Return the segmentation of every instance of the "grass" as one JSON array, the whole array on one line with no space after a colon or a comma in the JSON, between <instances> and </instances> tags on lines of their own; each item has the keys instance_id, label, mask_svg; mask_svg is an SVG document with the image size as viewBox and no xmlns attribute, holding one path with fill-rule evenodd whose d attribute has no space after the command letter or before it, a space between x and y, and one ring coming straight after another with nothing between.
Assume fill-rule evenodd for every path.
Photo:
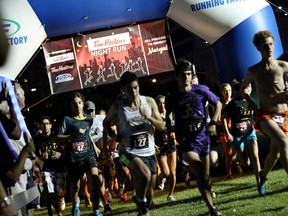
<instances>
[{"instance_id":1,"label":"grass","mask_svg":"<svg viewBox=\"0 0 288 216\"><path fill-rule=\"evenodd\" d=\"M218 209L222 212L223 216L249 216L253 215L258 216L288 216L288 180L286 172L282 169L275 169L269 173L268 188L267 196L261 197L259 196L257 190L254 176L250 173L245 175L239 176L229 180L222 176L214 177L212 178L213 188L216 191L217 197L213 200ZM183 183L177 184L174 196L177 201L173 202L167 202L167 188L163 191L155 190L154 203L158 206L156 210L150 211L151 216L165 216L169 215L178 216L200 216L209 215L208 210L195 184L195 181L191 181L191 188L186 188ZM111 204L113 212L104 215L113 215L128 216L137 215L135 204L131 201L124 203L119 198L114 198ZM81 201L81 216L91 215L91 209L87 209L84 204L84 201ZM48 215L46 208L43 208L36 211L36 216L44 216ZM71 203L67 203L67 206L63 216L70 215ZM131 194L127 195L131 198Z\"/></svg>"}]
</instances>

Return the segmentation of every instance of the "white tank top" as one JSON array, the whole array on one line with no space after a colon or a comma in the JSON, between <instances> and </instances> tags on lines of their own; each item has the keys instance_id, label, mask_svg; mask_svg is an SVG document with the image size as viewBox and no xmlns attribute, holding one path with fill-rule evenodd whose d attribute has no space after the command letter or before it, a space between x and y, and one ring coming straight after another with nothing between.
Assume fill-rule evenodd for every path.
<instances>
[{"instance_id":1,"label":"white tank top","mask_svg":"<svg viewBox=\"0 0 288 216\"><path fill-rule=\"evenodd\" d=\"M152 124L146 117L142 116L139 110L133 111L128 111L123 105L123 100L118 101L119 116L121 124L120 125L120 131L124 139L125 150L129 153L134 154L138 156L150 156L156 153L154 147L155 143L152 137L153 132L154 134L154 129ZM146 96L140 96L141 107L146 106L146 109L151 113L152 111L146 100Z\"/></svg>"}]
</instances>

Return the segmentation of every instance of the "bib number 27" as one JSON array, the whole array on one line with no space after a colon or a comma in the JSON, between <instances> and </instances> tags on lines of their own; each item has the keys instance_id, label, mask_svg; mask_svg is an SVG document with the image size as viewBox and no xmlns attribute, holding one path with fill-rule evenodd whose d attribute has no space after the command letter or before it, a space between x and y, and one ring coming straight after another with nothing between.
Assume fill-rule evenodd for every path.
<instances>
[{"instance_id":1,"label":"bib number 27","mask_svg":"<svg viewBox=\"0 0 288 216\"><path fill-rule=\"evenodd\" d=\"M145 132L144 134L140 134L132 136L130 138L131 147L134 148L140 149L147 148L148 148L149 144L148 143L148 136Z\"/></svg>"}]
</instances>

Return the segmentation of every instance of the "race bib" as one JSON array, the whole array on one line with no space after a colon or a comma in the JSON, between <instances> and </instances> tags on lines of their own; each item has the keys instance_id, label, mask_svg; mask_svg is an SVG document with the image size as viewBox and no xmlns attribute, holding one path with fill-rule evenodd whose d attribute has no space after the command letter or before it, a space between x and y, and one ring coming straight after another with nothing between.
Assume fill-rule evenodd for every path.
<instances>
[{"instance_id":1,"label":"race bib","mask_svg":"<svg viewBox=\"0 0 288 216\"><path fill-rule=\"evenodd\" d=\"M249 130L250 122L248 121L244 121L242 122L236 123L236 128L237 128L239 132L243 133L243 132L247 131L248 128Z\"/></svg>"},{"instance_id":2,"label":"race bib","mask_svg":"<svg viewBox=\"0 0 288 216\"><path fill-rule=\"evenodd\" d=\"M274 114L271 116L272 120L273 120L280 126L284 126L285 124L285 115L278 114Z\"/></svg>"},{"instance_id":3,"label":"race bib","mask_svg":"<svg viewBox=\"0 0 288 216\"><path fill-rule=\"evenodd\" d=\"M148 134L144 133L142 134L141 134L130 136L130 143L132 148L141 149L148 148L149 146L148 138Z\"/></svg>"},{"instance_id":4,"label":"race bib","mask_svg":"<svg viewBox=\"0 0 288 216\"><path fill-rule=\"evenodd\" d=\"M201 119L199 120L193 120L189 121L185 124L187 124L187 126L189 133L198 133L202 131L204 125L204 121Z\"/></svg>"},{"instance_id":5,"label":"race bib","mask_svg":"<svg viewBox=\"0 0 288 216\"><path fill-rule=\"evenodd\" d=\"M74 142L72 145L72 149L74 154L82 153L87 152L88 148L88 144L87 141L81 141L77 142Z\"/></svg>"},{"instance_id":6,"label":"race bib","mask_svg":"<svg viewBox=\"0 0 288 216\"><path fill-rule=\"evenodd\" d=\"M167 145L168 143L168 135L167 134L163 134L162 137L163 145Z\"/></svg>"}]
</instances>

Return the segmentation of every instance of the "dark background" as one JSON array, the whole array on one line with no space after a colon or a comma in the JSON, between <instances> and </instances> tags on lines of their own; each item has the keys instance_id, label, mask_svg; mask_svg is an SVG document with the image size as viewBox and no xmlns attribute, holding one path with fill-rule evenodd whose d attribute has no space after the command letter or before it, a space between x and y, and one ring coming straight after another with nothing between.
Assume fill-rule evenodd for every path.
<instances>
[{"instance_id":1,"label":"dark background","mask_svg":"<svg viewBox=\"0 0 288 216\"><path fill-rule=\"evenodd\" d=\"M55 128L61 119L70 112L70 106L67 100L69 92L59 94L51 95L49 82L45 66L43 51L41 47L22 71L17 78L18 82L23 86L26 94L26 108L22 111L25 117L29 128L33 130L35 123L41 115L49 115L54 121ZM215 71L215 65L210 45L192 33L187 31L183 28L171 20L168 20L171 37L171 41L173 48L171 55L173 59L183 58L187 59L195 64L197 73L199 77L200 83L208 85L218 95L218 90L219 82L217 73ZM140 90L141 94L154 97L160 94L165 94L172 90L174 83L174 79L173 70L163 73L140 78ZM107 111L109 107L117 97L120 91L119 81L114 83L89 88L78 91L84 94L86 100L91 100L96 104L96 108L101 108ZM288 17L279 9L271 5L274 11L284 51L288 52ZM288 2L274 0L270 1L278 5L284 2L283 9L287 11L288 7ZM153 84L152 79L158 80ZM31 91L34 87L37 91Z\"/></svg>"}]
</instances>

